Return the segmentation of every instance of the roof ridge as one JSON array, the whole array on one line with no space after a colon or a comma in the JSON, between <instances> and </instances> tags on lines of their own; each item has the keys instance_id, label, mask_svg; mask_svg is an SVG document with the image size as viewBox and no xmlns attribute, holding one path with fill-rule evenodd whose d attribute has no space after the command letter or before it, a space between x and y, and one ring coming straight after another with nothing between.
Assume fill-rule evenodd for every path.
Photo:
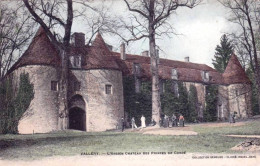
<instances>
[{"instance_id":1,"label":"roof ridge","mask_svg":"<svg viewBox=\"0 0 260 166\"><path fill-rule=\"evenodd\" d=\"M180 63L184 63L188 65L203 65L203 66L208 68L210 72L211 71L217 72L215 69L205 64L191 62L187 62L178 60L168 59L164 58L160 58L160 60L164 61L173 62ZM125 54L128 56L135 56L140 57L146 59L144 58L150 59L150 57L142 56L143 55L131 54ZM161 65L170 67L173 65L165 64L158 64ZM120 53L118 52L114 52L116 51L112 52L113 53L119 54L120 56ZM182 67L183 68L191 68L189 67ZM197 70L199 69L193 68L191 69L195 69ZM178 68L182 68L180 67L178 67ZM202 70L201 68L200 70Z\"/></svg>"}]
</instances>

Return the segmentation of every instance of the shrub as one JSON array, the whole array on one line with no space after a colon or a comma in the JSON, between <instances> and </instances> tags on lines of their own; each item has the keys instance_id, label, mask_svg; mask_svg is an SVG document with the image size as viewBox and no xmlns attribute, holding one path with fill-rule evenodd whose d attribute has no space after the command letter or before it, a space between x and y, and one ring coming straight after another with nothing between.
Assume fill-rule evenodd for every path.
<instances>
[{"instance_id":1,"label":"shrub","mask_svg":"<svg viewBox=\"0 0 260 166\"><path fill-rule=\"evenodd\" d=\"M30 103L34 96L33 88L33 84L30 83L29 78L29 74L22 73L20 76L19 88L17 93L13 90L12 79L8 78L1 83L0 98L2 102L0 103L1 105L0 120L0 133L7 134L7 133L11 133L13 134L18 133L18 124L24 113L29 107Z\"/></svg>"}]
</instances>

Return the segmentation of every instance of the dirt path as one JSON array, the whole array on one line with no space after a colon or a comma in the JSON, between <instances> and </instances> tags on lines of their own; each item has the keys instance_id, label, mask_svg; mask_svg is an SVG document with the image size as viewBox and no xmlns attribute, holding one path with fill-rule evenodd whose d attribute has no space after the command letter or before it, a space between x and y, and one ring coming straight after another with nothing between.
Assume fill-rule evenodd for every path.
<instances>
[{"instance_id":1,"label":"dirt path","mask_svg":"<svg viewBox=\"0 0 260 166\"><path fill-rule=\"evenodd\" d=\"M246 125L247 121L246 122L228 123L229 122L212 123L208 123L192 124L188 124L184 127L180 127L162 128L150 127L150 126L143 129L140 129L140 128L132 130L133 129L128 129L125 131L130 132L135 132L144 134L161 135L197 135L198 133L192 130L193 125L194 126L209 127L224 127L241 126Z\"/></svg>"},{"instance_id":2,"label":"dirt path","mask_svg":"<svg viewBox=\"0 0 260 166\"><path fill-rule=\"evenodd\" d=\"M0 165L9 166L53 166L57 165L68 166L101 166L99 165L106 166L126 166L124 165L130 166L134 165L135 166L170 166L174 165L189 166L213 166L217 165L226 166L257 166L260 162L260 157L259 155L254 158L229 158L226 156L236 156L233 154L190 154L180 155L175 154L171 155L141 155L131 156L127 155L113 156L78 156L60 157L60 156L45 158L40 160L28 161L0 161ZM211 158L205 159L206 156L211 157L217 156L223 158ZM250 156L248 155L241 155L244 156Z\"/></svg>"},{"instance_id":3,"label":"dirt path","mask_svg":"<svg viewBox=\"0 0 260 166\"><path fill-rule=\"evenodd\" d=\"M179 129L171 128L169 129L162 129L147 131L143 132L143 134L159 135L197 135L198 133L191 130L189 130L182 128L184 130Z\"/></svg>"}]
</instances>

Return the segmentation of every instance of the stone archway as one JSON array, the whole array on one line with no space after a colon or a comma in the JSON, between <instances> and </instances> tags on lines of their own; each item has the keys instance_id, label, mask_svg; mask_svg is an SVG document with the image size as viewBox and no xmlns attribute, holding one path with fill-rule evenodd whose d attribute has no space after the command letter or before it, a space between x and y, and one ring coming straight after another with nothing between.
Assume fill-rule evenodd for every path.
<instances>
[{"instance_id":1,"label":"stone archway","mask_svg":"<svg viewBox=\"0 0 260 166\"><path fill-rule=\"evenodd\" d=\"M73 129L77 130L86 131L86 115L85 106L85 102L82 96L80 95L76 95L72 97L69 102L69 129Z\"/></svg>"},{"instance_id":2,"label":"stone archway","mask_svg":"<svg viewBox=\"0 0 260 166\"><path fill-rule=\"evenodd\" d=\"M69 110L69 129L73 129L77 130L86 131L86 116L85 111L80 108L76 107L74 107Z\"/></svg>"}]
</instances>

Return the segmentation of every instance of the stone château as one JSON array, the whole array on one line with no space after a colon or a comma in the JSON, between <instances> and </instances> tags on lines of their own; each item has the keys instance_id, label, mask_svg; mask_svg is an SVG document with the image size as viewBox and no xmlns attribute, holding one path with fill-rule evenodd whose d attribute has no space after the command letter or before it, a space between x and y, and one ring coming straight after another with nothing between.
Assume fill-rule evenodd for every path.
<instances>
[{"instance_id":1,"label":"stone ch\u00e2teau","mask_svg":"<svg viewBox=\"0 0 260 166\"><path fill-rule=\"evenodd\" d=\"M69 69L69 85L68 100L69 111L68 115L62 116L58 113L58 104L59 75L61 71L61 60L57 52L42 28L40 28L33 39L29 47L17 62L12 67L6 75L12 78L14 84L18 89L19 77L21 73L29 73L30 80L34 85L34 97L28 109L24 114L19 123L18 127L19 133L44 133L52 131L59 130L58 123L58 118L66 118L70 128L86 131L102 131L119 128L120 120L124 115L123 77L135 75L135 89L133 89L136 93L140 92L142 80L151 78L150 65L150 58L147 50L140 55L125 54L125 45L122 43L120 52L113 52L110 46L105 43L100 33L97 34L95 39L90 46L85 46L85 35L82 33L74 33L72 37ZM172 80L175 90L178 91L178 87L175 81L182 81L188 90L190 85L194 85L198 93L198 117L203 118L203 112L205 108L205 102L206 86L214 84L218 86L218 97L217 110L216 114L219 119L227 119L232 112L238 112L238 117L245 118L251 116L251 82L245 73L236 56L232 54L227 67L223 74L204 64L191 63L187 57L185 62L165 59L159 59L159 76L161 84L160 86L163 94L163 80Z\"/></svg>"}]
</instances>

